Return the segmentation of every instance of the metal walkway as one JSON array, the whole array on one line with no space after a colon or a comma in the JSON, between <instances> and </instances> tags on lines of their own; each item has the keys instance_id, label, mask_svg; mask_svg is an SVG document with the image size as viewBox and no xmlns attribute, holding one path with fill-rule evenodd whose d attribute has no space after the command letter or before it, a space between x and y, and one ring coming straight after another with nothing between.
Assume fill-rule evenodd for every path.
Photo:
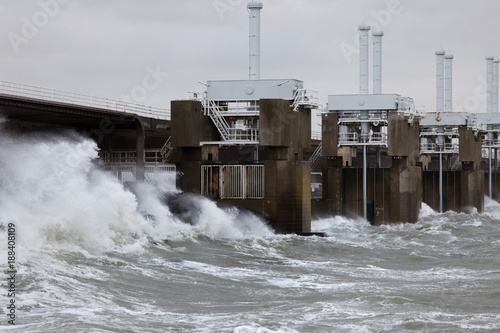
<instances>
[{"instance_id":1,"label":"metal walkway","mask_svg":"<svg viewBox=\"0 0 500 333\"><path fill-rule=\"evenodd\" d=\"M39 87L3 81L0 81L0 94L12 96L24 97L37 100L50 101L75 105L102 109L126 113L134 114L155 119L170 120L170 110L166 109L119 101L106 98L90 96L86 95Z\"/></svg>"}]
</instances>

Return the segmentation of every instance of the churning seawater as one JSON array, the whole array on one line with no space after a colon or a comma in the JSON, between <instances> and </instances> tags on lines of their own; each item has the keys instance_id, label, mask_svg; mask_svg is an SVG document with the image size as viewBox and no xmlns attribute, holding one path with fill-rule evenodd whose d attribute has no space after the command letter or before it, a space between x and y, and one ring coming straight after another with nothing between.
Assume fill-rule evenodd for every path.
<instances>
[{"instance_id":1,"label":"churning seawater","mask_svg":"<svg viewBox=\"0 0 500 333\"><path fill-rule=\"evenodd\" d=\"M451 212L439 214L424 206L419 223L373 227L364 221L335 217L313 222L313 230L328 233L326 238L276 235L258 217L234 209L222 210L206 199L183 195L162 185L138 184L128 189L94 165L98 150L94 143L72 134L7 135L0 134L0 239L0 264L7 268L7 223L15 223L17 237L16 326L8 325L5 268L0 299L0 331L11 332L375 332L500 332L500 205L487 200L485 213L460 214Z\"/></svg>"}]
</instances>

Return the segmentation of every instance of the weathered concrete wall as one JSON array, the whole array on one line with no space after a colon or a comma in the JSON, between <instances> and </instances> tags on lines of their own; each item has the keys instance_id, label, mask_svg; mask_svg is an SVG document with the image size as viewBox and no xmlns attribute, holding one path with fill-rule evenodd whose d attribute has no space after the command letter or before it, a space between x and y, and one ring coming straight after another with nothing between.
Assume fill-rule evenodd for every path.
<instances>
[{"instance_id":1,"label":"weathered concrete wall","mask_svg":"<svg viewBox=\"0 0 500 333\"><path fill-rule=\"evenodd\" d=\"M403 222L415 223L418 221L418 217L422 201L422 172L420 167L408 166L404 162L403 164L393 166L390 171L391 203L391 215L390 222L396 223Z\"/></svg>"},{"instance_id":2,"label":"weathered concrete wall","mask_svg":"<svg viewBox=\"0 0 500 333\"><path fill-rule=\"evenodd\" d=\"M484 210L484 184L483 180L485 176L483 170L464 170L460 171L443 171L443 198L445 211L468 212L474 207L481 212ZM439 211L439 171L423 171L423 184L424 202L434 210Z\"/></svg>"},{"instance_id":3,"label":"weathered concrete wall","mask_svg":"<svg viewBox=\"0 0 500 333\"><path fill-rule=\"evenodd\" d=\"M443 196L444 210L451 210L460 212L462 211L461 206L462 199L461 198L462 194L460 176L460 171L445 171L443 174ZM439 211L439 171L423 171L423 184L424 202L434 210Z\"/></svg>"},{"instance_id":4,"label":"weathered concrete wall","mask_svg":"<svg viewBox=\"0 0 500 333\"><path fill-rule=\"evenodd\" d=\"M492 189L493 199L497 201L499 201L500 197L500 173L499 171L495 171L493 172L492 173ZM488 196L488 198L490 194L489 189L489 176L488 171L484 171L484 183L483 181L484 187L484 196Z\"/></svg>"},{"instance_id":5,"label":"weathered concrete wall","mask_svg":"<svg viewBox=\"0 0 500 333\"><path fill-rule=\"evenodd\" d=\"M367 172L367 182L368 220L374 225L379 225L387 223L396 223L407 222L414 223L418 221L418 216L422 201L422 177L421 168L397 164L390 168L369 168ZM343 168L343 206L342 214L352 218L362 216L363 212L362 191L362 169L358 168ZM323 187L331 187L330 183L324 183Z\"/></svg>"},{"instance_id":6,"label":"weathered concrete wall","mask_svg":"<svg viewBox=\"0 0 500 333\"><path fill-rule=\"evenodd\" d=\"M300 107L297 112L290 108L290 112L292 117L292 147L296 147L295 150L299 151L300 149L300 154L303 155L303 150L306 149L311 148L312 143L311 136L311 109L302 107ZM300 159L303 160L303 157Z\"/></svg>"},{"instance_id":7,"label":"weathered concrete wall","mask_svg":"<svg viewBox=\"0 0 500 333\"><path fill-rule=\"evenodd\" d=\"M311 148L311 111L302 107L296 112L290 106L290 101L278 99L262 99L260 102L260 118L259 141L261 147L287 147L289 150L278 150L270 151L266 157L273 159L282 159L300 161L304 160L304 149Z\"/></svg>"},{"instance_id":8,"label":"weathered concrete wall","mask_svg":"<svg viewBox=\"0 0 500 333\"><path fill-rule=\"evenodd\" d=\"M408 123L405 119L404 115L396 112L388 112L388 156L409 156L410 153L408 141L410 140L408 129Z\"/></svg>"},{"instance_id":9,"label":"weathered concrete wall","mask_svg":"<svg viewBox=\"0 0 500 333\"><path fill-rule=\"evenodd\" d=\"M367 171L367 199L368 203L367 212L367 219L374 225L379 225L391 222L392 195L391 188L391 170L387 168L369 168ZM344 197L343 210L342 214L352 218L357 218L363 215L362 186L362 169L358 168L345 168L343 171L343 189Z\"/></svg>"},{"instance_id":10,"label":"weathered concrete wall","mask_svg":"<svg viewBox=\"0 0 500 333\"><path fill-rule=\"evenodd\" d=\"M334 113L328 114L322 114L322 136L323 140L322 149L322 156L331 157L338 156L337 151L339 128L338 123L338 114Z\"/></svg>"},{"instance_id":11,"label":"weathered concrete wall","mask_svg":"<svg viewBox=\"0 0 500 333\"><path fill-rule=\"evenodd\" d=\"M265 161L265 183L266 181L264 210L269 217L271 226L279 233L306 233L311 232L311 198L310 175L310 164L307 162Z\"/></svg>"},{"instance_id":12,"label":"weathered concrete wall","mask_svg":"<svg viewBox=\"0 0 500 333\"><path fill-rule=\"evenodd\" d=\"M419 147L420 129L419 125L416 121L411 124L408 123L408 118L401 113L395 112L388 112L388 147L387 154L388 156L403 157L407 157L408 165L415 166L420 157Z\"/></svg>"},{"instance_id":13,"label":"weathered concrete wall","mask_svg":"<svg viewBox=\"0 0 500 333\"><path fill-rule=\"evenodd\" d=\"M374 177L370 183L373 183L370 187L373 194L373 220L371 221L373 225L381 225L390 221L391 213L391 199L390 174L390 169L386 168L378 168L369 173Z\"/></svg>"},{"instance_id":14,"label":"weathered concrete wall","mask_svg":"<svg viewBox=\"0 0 500 333\"><path fill-rule=\"evenodd\" d=\"M185 100L183 101L171 101L171 125L172 145L175 147L199 147L201 141L220 141L220 136L211 119L203 114L203 108L200 101Z\"/></svg>"},{"instance_id":15,"label":"weathered concrete wall","mask_svg":"<svg viewBox=\"0 0 500 333\"><path fill-rule=\"evenodd\" d=\"M367 160L368 169L367 174L367 219L375 225L393 222L417 222L422 200L422 179L421 168L418 164L419 156L419 122L408 123L408 118L403 113L388 112L388 148L369 149ZM362 216L363 210L362 185L362 170L363 160L360 149L357 150L347 147L341 149L337 148L339 130L337 113L323 115L322 131L323 135L323 156L327 157L336 156L341 156L343 169L327 168L323 174L323 209L334 214L341 214L351 217ZM342 173L342 182L338 181ZM350 168L345 168L347 162ZM338 190L341 185L343 190Z\"/></svg>"},{"instance_id":16,"label":"weathered concrete wall","mask_svg":"<svg viewBox=\"0 0 500 333\"><path fill-rule=\"evenodd\" d=\"M484 212L484 171L480 170L462 170L460 174L462 195L461 206L461 211L470 212L472 208L476 208L480 212Z\"/></svg>"},{"instance_id":17,"label":"weathered concrete wall","mask_svg":"<svg viewBox=\"0 0 500 333\"><path fill-rule=\"evenodd\" d=\"M290 111L290 102L285 100L277 99L264 99L260 101L260 117L259 142L261 146L277 146L288 147L292 145L292 121Z\"/></svg>"},{"instance_id":18,"label":"weathered concrete wall","mask_svg":"<svg viewBox=\"0 0 500 333\"><path fill-rule=\"evenodd\" d=\"M214 145L206 145L202 147L202 160L205 161L215 161L219 160L219 147Z\"/></svg>"},{"instance_id":19,"label":"weathered concrete wall","mask_svg":"<svg viewBox=\"0 0 500 333\"><path fill-rule=\"evenodd\" d=\"M459 152L460 162L468 164L470 163L474 164L474 169L478 169L481 162L482 156L481 152L482 150L482 142L481 135L475 135L473 130L461 127L459 129L460 142L459 143Z\"/></svg>"},{"instance_id":20,"label":"weathered concrete wall","mask_svg":"<svg viewBox=\"0 0 500 333\"><path fill-rule=\"evenodd\" d=\"M199 194L201 193L201 166L202 164L200 160L196 161L183 161L176 163L177 170L184 174L176 180L178 180L177 187L184 192Z\"/></svg>"},{"instance_id":21,"label":"weathered concrete wall","mask_svg":"<svg viewBox=\"0 0 500 333\"><path fill-rule=\"evenodd\" d=\"M136 180L140 181L144 181L145 177L145 135L144 128L142 124L138 119L135 123L136 125Z\"/></svg>"},{"instance_id":22,"label":"weathered concrete wall","mask_svg":"<svg viewBox=\"0 0 500 333\"><path fill-rule=\"evenodd\" d=\"M322 177L323 186L322 189L323 191L322 196L323 206L317 207L322 210L317 211L317 215L328 215L333 216L338 215L342 215L344 210L343 208L344 196L344 179L342 165L342 158L331 158L328 160L329 164L326 168L323 168Z\"/></svg>"}]
</instances>

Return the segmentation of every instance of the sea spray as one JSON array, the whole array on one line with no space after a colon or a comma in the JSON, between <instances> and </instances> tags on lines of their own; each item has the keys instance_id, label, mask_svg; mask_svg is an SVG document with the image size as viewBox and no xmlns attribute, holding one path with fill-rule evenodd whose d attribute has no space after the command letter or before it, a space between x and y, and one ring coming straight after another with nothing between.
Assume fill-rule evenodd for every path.
<instances>
[{"instance_id":1,"label":"sea spray","mask_svg":"<svg viewBox=\"0 0 500 333\"><path fill-rule=\"evenodd\" d=\"M140 233L140 225L145 223L136 212L137 203L134 195L124 189L120 183L97 168L93 162L97 157L97 148L94 142L80 138L71 132L62 134L39 134L27 136L10 136L2 134L0 145L1 168L0 185L1 224L14 222L18 227L20 245L30 249L35 249L48 244L72 244L83 248L105 251L113 248L116 242L129 237L130 233Z\"/></svg>"},{"instance_id":2,"label":"sea spray","mask_svg":"<svg viewBox=\"0 0 500 333\"><path fill-rule=\"evenodd\" d=\"M134 183L125 187L113 176L98 167L98 147L93 141L79 136L70 130L57 133L45 132L28 135L11 135L0 133L0 224L15 223L18 227L20 246L33 250L46 246L52 246L96 252L142 250L152 239L156 242L195 237L202 235L212 238L236 239L247 237L273 235L262 220L253 215L234 208L222 209L206 198L183 194L182 199L193 218L188 221L171 213L167 199L182 194L174 188L168 187L166 183Z\"/></svg>"}]
</instances>

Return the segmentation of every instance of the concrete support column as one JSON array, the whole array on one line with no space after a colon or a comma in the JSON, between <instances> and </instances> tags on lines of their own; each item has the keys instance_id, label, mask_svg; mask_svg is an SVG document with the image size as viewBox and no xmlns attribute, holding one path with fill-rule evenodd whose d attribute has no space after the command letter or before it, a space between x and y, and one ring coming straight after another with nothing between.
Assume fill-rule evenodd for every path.
<instances>
[{"instance_id":1,"label":"concrete support column","mask_svg":"<svg viewBox=\"0 0 500 333\"><path fill-rule=\"evenodd\" d=\"M422 172L420 167L408 166L405 158L393 159L393 165L390 170L390 178L391 204L391 222L395 223L402 222L417 223L422 200Z\"/></svg>"},{"instance_id":2,"label":"concrete support column","mask_svg":"<svg viewBox=\"0 0 500 333\"><path fill-rule=\"evenodd\" d=\"M136 131L136 181L144 181L145 177L145 135L144 128L142 124L139 119L135 119Z\"/></svg>"},{"instance_id":3,"label":"concrete support column","mask_svg":"<svg viewBox=\"0 0 500 333\"><path fill-rule=\"evenodd\" d=\"M269 161L265 161L265 189L264 210L269 217L271 226L279 233L295 233L299 234L311 232L311 170L309 162Z\"/></svg>"},{"instance_id":4,"label":"concrete support column","mask_svg":"<svg viewBox=\"0 0 500 333\"><path fill-rule=\"evenodd\" d=\"M484 171L479 169L482 158L482 141L480 135L475 135L474 130L461 127L459 130L460 141L459 154L460 159L462 162L462 170L460 173L461 199L460 203L461 207L460 211L468 212L473 207L477 209L481 213L484 209Z\"/></svg>"},{"instance_id":5,"label":"concrete support column","mask_svg":"<svg viewBox=\"0 0 500 333\"><path fill-rule=\"evenodd\" d=\"M463 165L462 171L460 173L460 179L462 196L461 197L461 211L470 212L472 208L476 208L478 212L484 212L484 171L482 170L473 169L472 163L467 165Z\"/></svg>"},{"instance_id":6,"label":"concrete support column","mask_svg":"<svg viewBox=\"0 0 500 333\"><path fill-rule=\"evenodd\" d=\"M378 226L388 222L390 217L390 169L384 168L373 169L373 171L369 171L371 175L373 172L373 180L369 181L373 183L373 218L372 225Z\"/></svg>"},{"instance_id":7,"label":"concrete support column","mask_svg":"<svg viewBox=\"0 0 500 333\"><path fill-rule=\"evenodd\" d=\"M343 209L343 185L344 187L342 164L342 157L338 157L334 158L329 158L327 167L323 169L322 177L323 181L323 198L325 211L324 213L332 216L344 214Z\"/></svg>"},{"instance_id":8,"label":"concrete support column","mask_svg":"<svg viewBox=\"0 0 500 333\"><path fill-rule=\"evenodd\" d=\"M201 170L202 162L199 160L193 160L189 161L183 161L178 163L178 169L182 170L183 176L179 181L178 187L184 192L199 194L201 193Z\"/></svg>"}]
</instances>

